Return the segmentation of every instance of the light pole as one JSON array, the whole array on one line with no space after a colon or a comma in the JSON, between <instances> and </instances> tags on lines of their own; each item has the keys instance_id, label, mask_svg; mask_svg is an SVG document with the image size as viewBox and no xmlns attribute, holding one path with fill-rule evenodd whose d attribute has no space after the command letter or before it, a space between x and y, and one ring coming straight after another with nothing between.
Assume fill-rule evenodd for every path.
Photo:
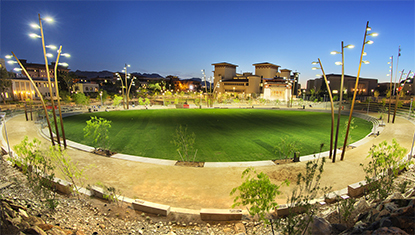
<instances>
[{"instance_id":1,"label":"light pole","mask_svg":"<svg viewBox=\"0 0 415 235\"><path fill-rule=\"evenodd\" d=\"M403 88L407 81L411 73L411 71L409 71L405 80L403 86L399 91L396 96L395 106L393 118L392 123L394 123L397 110L398 103L399 101L399 97L403 89ZM404 70L402 70L401 77L399 81L399 83L401 83L402 77L403 74L404 76Z\"/></svg>"},{"instance_id":2,"label":"light pole","mask_svg":"<svg viewBox=\"0 0 415 235\"><path fill-rule=\"evenodd\" d=\"M399 45L397 60L395 75L395 80L394 84L393 95L395 95L396 86L396 82L398 69L399 61L399 57L401 56L401 52L400 54L401 50Z\"/></svg>"},{"instance_id":3,"label":"light pole","mask_svg":"<svg viewBox=\"0 0 415 235\"><path fill-rule=\"evenodd\" d=\"M38 89L38 88L25 68L20 61L13 52L11 52L23 71L29 79L36 92L41 100L42 105L45 113L46 120L48 125L49 131L51 137L51 141L52 145L54 145L53 134L50 122L49 117L47 110L46 105L44 101L43 96Z\"/></svg>"},{"instance_id":4,"label":"light pole","mask_svg":"<svg viewBox=\"0 0 415 235\"><path fill-rule=\"evenodd\" d=\"M390 57L391 60L392 61L387 63L392 65L390 65L390 74L387 75L390 75L391 79L390 78L389 94L390 92L389 96L389 100L388 117L388 124L390 121L390 113L391 107L392 91L392 87L393 71L393 56Z\"/></svg>"},{"instance_id":5,"label":"light pole","mask_svg":"<svg viewBox=\"0 0 415 235\"><path fill-rule=\"evenodd\" d=\"M127 109L129 109L128 98L127 86L128 86L127 80L127 76L129 76L127 71L127 67L131 67L130 66L129 64L125 64L124 71L125 69L125 94L126 92L125 96L126 104Z\"/></svg>"},{"instance_id":6,"label":"light pole","mask_svg":"<svg viewBox=\"0 0 415 235\"><path fill-rule=\"evenodd\" d=\"M103 103L102 98L103 92L101 90L100 94L101 106L103 106Z\"/></svg>"},{"instance_id":7,"label":"light pole","mask_svg":"<svg viewBox=\"0 0 415 235\"><path fill-rule=\"evenodd\" d=\"M59 93L58 80L57 82L58 78L57 68L59 63L59 59L61 55L66 57L70 57L71 56L67 53L65 53L61 54L62 46L60 46L58 52L57 59L55 65L54 73L55 79L55 86L57 99L59 112L60 122L62 133L64 148L65 150L67 147L66 138L64 128L62 115L60 101ZM68 64L66 63L62 63L63 66L68 66Z\"/></svg>"},{"instance_id":8,"label":"light pole","mask_svg":"<svg viewBox=\"0 0 415 235\"><path fill-rule=\"evenodd\" d=\"M341 77L340 88L339 105L337 122L335 138L334 147L334 151L332 160L333 164L335 162L337 147L338 137L340 124L342 105L343 88L344 78L344 48L354 48L354 45L350 45L344 46L344 42L342 40L341 45L341 52L333 51L332 50L331 54L341 54L342 56L342 60L341 62L337 62L334 64L338 65L342 65L342 72Z\"/></svg>"},{"instance_id":9,"label":"light pole","mask_svg":"<svg viewBox=\"0 0 415 235\"><path fill-rule=\"evenodd\" d=\"M324 81L325 79L325 84L326 84L329 95L331 106L331 124L330 143L330 149L329 158L333 157L332 156L333 150L333 141L334 123L334 104L331 89L325 73L320 59L318 57L318 62L312 62L312 64L319 64L320 66L321 72L322 70ZM315 67L314 67L311 69L316 70L320 68Z\"/></svg>"},{"instance_id":10,"label":"light pole","mask_svg":"<svg viewBox=\"0 0 415 235\"><path fill-rule=\"evenodd\" d=\"M370 62L366 61L363 61L363 57L365 53L364 50L366 44L373 44L373 41L370 40L366 41L366 37L369 36L378 36L378 34L376 33L369 33L368 35L368 31L371 31L371 28L369 26L369 21L367 21L362 47L359 66L355 84L354 92L350 110L348 123L347 127L343 146L343 150L341 156L341 160L343 160L345 155L347 142L350 126L351 121L357 92L359 79L361 68L362 63L368 64Z\"/></svg>"}]
</instances>

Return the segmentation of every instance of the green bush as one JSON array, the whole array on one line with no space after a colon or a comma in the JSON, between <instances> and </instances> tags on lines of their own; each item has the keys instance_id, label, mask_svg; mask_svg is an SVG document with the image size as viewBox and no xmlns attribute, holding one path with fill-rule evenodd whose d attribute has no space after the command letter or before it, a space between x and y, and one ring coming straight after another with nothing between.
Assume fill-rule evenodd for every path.
<instances>
[{"instance_id":1,"label":"green bush","mask_svg":"<svg viewBox=\"0 0 415 235\"><path fill-rule=\"evenodd\" d=\"M360 164L366 174L365 178L368 186L367 191L367 196L372 199L385 199L394 189L394 182L398 175L398 173L410 164L410 162L403 159L407 150L399 145L395 139L392 140L392 145L388 145L387 141L383 141L377 145L373 145L369 152L369 155L366 157L371 159L369 163L365 166L362 164Z\"/></svg>"}]
</instances>

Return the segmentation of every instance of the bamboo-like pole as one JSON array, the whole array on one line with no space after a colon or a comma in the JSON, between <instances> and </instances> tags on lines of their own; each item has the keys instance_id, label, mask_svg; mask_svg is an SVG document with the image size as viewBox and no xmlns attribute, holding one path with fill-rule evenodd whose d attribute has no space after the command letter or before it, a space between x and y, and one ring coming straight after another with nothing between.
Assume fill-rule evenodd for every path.
<instances>
[{"instance_id":1,"label":"bamboo-like pole","mask_svg":"<svg viewBox=\"0 0 415 235\"><path fill-rule=\"evenodd\" d=\"M343 148L340 161L341 159L343 161L346 150L347 141L349 133L350 125L352 117L354 106L358 88L358 85L361 68L364 52L364 50L366 42L367 33L369 26L369 22L368 20L365 29L365 31L362 48L359 65L355 85L353 99L351 104L351 108L350 110L348 123L347 127L344 141L343 146Z\"/></svg>"},{"instance_id":2,"label":"bamboo-like pole","mask_svg":"<svg viewBox=\"0 0 415 235\"><path fill-rule=\"evenodd\" d=\"M38 14L39 18L39 24L41 33L42 45L44 56L46 70L48 82L50 96L51 100L52 110L55 128L57 139L58 145L60 145L60 138L59 131L57 123L56 116L55 107L53 97L52 84L50 79L50 75L48 62L47 58L46 53L45 43L43 29L40 14ZM51 139L53 139L53 135L51 135ZM56 86L55 89L57 90Z\"/></svg>"},{"instance_id":3,"label":"bamboo-like pole","mask_svg":"<svg viewBox=\"0 0 415 235\"><path fill-rule=\"evenodd\" d=\"M52 130L48 114L46 106L42 95L38 89L36 85L27 71L20 61L13 52L11 52L18 63L22 69L29 79L31 83L41 100L42 105L45 113L45 115L47 122L51 138L52 145L56 145L54 143Z\"/></svg>"},{"instance_id":4,"label":"bamboo-like pole","mask_svg":"<svg viewBox=\"0 0 415 235\"><path fill-rule=\"evenodd\" d=\"M65 134L64 128L62 115L61 108L59 92L58 81L58 76L57 69L61 52L62 48L62 46L59 47L59 48L57 57L54 70L55 78L55 83L56 93L58 105L60 122L62 133L64 148L65 150L67 147L67 146Z\"/></svg>"},{"instance_id":5,"label":"bamboo-like pole","mask_svg":"<svg viewBox=\"0 0 415 235\"><path fill-rule=\"evenodd\" d=\"M333 141L334 123L334 104L332 95L330 87L325 73L321 62L320 58L318 58L318 61L323 74L324 79L327 87L331 104L331 127L330 144L330 151L329 158L331 158L333 153Z\"/></svg>"},{"instance_id":6,"label":"bamboo-like pole","mask_svg":"<svg viewBox=\"0 0 415 235\"><path fill-rule=\"evenodd\" d=\"M397 110L398 102L399 102L399 98L403 89L403 88L397 93L396 98L394 113L392 123L394 123ZM409 71L406 78L404 83L403 86L404 88L404 84L405 86L407 79L408 81L409 76L411 73L411 71ZM401 77L399 81L399 83L401 82L403 73L404 73L404 70L402 70Z\"/></svg>"},{"instance_id":7,"label":"bamboo-like pole","mask_svg":"<svg viewBox=\"0 0 415 235\"><path fill-rule=\"evenodd\" d=\"M392 91L392 87L393 71L393 56L391 56L391 65L390 78L391 76L390 84L389 88L390 92L388 113L388 124L390 121L390 113L391 107Z\"/></svg>"},{"instance_id":8,"label":"bamboo-like pole","mask_svg":"<svg viewBox=\"0 0 415 235\"><path fill-rule=\"evenodd\" d=\"M126 108L129 109L128 98L127 86L128 86L127 80L127 76L128 74L127 69L128 65L126 63L125 66L125 96Z\"/></svg>"},{"instance_id":9,"label":"bamboo-like pole","mask_svg":"<svg viewBox=\"0 0 415 235\"><path fill-rule=\"evenodd\" d=\"M342 103L343 90L344 76L344 43L342 40L341 45L342 64L342 72L340 86L340 94L339 103L338 116L336 130L334 146L334 151L332 161L334 163L336 158L337 146L339 132L341 115ZM344 149L343 150L344 152Z\"/></svg>"}]
</instances>

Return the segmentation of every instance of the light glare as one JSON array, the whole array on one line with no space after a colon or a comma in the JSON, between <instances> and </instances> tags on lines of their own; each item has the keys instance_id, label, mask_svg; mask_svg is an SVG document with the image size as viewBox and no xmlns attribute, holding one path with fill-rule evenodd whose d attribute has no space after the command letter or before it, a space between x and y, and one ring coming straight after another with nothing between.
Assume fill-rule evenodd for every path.
<instances>
[{"instance_id":1,"label":"light glare","mask_svg":"<svg viewBox=\"0 0 415 235\"><path fill-rule=\"evenodd\" d=\"M32 38L40 38L42 37L34 33L32 33L28 35Z\"/></svg>"}]
</instances>

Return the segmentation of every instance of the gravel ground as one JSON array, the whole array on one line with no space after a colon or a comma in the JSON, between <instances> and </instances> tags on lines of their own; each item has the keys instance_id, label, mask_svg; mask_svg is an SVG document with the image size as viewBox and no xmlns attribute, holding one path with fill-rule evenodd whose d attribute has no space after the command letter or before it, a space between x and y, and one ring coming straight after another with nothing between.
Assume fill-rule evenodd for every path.
<instances>
[{"instance_id":1,"label":"gravel ground","mask_svg":"<svg viewBox=\"0 0 415 235\"><path fill-rule=\"evenodd\" d=\"M59 203L55 210L51 210L45 205L44 200L37 198L36 196L28 186L26 177L17 169L10 166L6 161L0 161L0 197L23 207L28 214L42 219L45 224L61 228L67 234L176 234L270 234L270 229L265 228L261 222L255 222L250 218L246 218L242 221L232 222L212 222L208 223L200 220L200 216L194 216L186 214L171 214L167 217L159 216L135 211L130 205L118 203L110 203L106 201L84 196L79 199L76 197L57 194L56 197ZM17 234L3 227L0 234ZM60 234L49 231L47 234Z\"/></svg>"}]
</instances>

